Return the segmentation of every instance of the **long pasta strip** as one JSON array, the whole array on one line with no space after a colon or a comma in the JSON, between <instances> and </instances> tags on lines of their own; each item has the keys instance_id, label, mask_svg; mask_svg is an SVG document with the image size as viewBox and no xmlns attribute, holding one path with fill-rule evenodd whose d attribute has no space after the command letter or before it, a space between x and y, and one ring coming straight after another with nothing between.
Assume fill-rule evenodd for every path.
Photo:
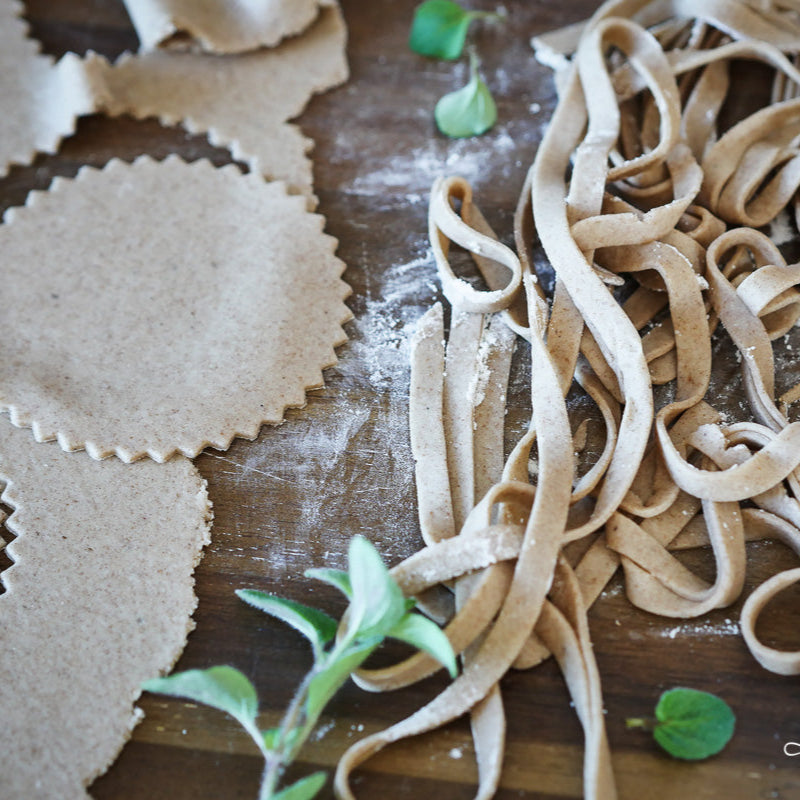
<instances>
[{"instance_id":1,"label":"long pasta strip","mask_svg":"<svg viewBox=\"0 0 800 800\"><path fill-rule=\"evenodd\" d=\"M788 405L800 395L795 386L776 399L774 343L791 330L800 316L800 273L756 227L768 223L785 208L800 215L800 117L799 94L800 4L733 0L611 0L585 23L537 39L540 55L557 69L558 106L527 179L515 215L515 253L499 243L462 179L442 180L433 188L428 226L443 289L453 308L444 380L441 310L428 317L416 342L412 400L424 549L393 569L405 592L419 594L444 583L455 586L457 603L445 630L465 663L462 675L436 699L403 722L352 746L341 762L335 783L338 796L350 799L349 774L376 750L400 738L431 729L472 709L480 782L476 797L489 798L498 784L505 730L499 681L509 666L530 667L555 654L587 737L583 787L587 798L615 798L597 671L585 615L621 564L632 604L667 617L693 617L732 603L743 590L747 540L777 537L800 555L800 424L787 418ZM533 414L529 428L500 468L503 393L514 339L499 321L531 344ZM742 363L742 379L752 420L727 422L706 397L711 377L711 335L719 325L727 331ZM757 638L754 625L770 599L800 579L799 568L781 573L758 588L745 603L741 623L744 639L760 664L783 674L800 674L800 653L774 651ZM773 103L721 129L720 113L736 86L728 65L735 59L757 60L774 70ZM593 463L576 474L572 452L584 448L586 423L570 433L565 397L581 389L593 400L603 421L603 445ZM393 688L429 674L437 665L423 655L384 670L363 670L356 679L371 689ZM688 570L673 552L690 547L709 547L718 574L711 584ZM489 288L480 289L455 275L448 257L452 242L471 253ZM555 273L555 293L549 301L534 274L533 242L536 235ZM667 399L656 409L652 385L671 383ZM528 469L534 449L537 468L533 483Z\"/></svg>"}]
</instances>

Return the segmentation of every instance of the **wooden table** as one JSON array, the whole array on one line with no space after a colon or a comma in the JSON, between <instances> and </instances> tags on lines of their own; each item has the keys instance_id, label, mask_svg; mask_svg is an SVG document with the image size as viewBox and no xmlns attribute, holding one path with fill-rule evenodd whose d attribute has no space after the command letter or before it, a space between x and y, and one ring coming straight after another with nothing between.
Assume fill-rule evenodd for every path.
<instances>
[{"instance_id":1,"label":"wooden table","mask_svg":"<svg viewBox=\"0 0 800 800\"><path fill-rule=\"evenodd\" d=\"M588 16L597 3L508 0L509 24L475 31L484 73L499 102L500 122L487 137L451 142L435 132L431 113L438 96L464 83L467 65L431 62L409 52L406 41L414 0L344 0L352 78L347 85L314 100L299 121L304 132L315 139L316 188L352 287L350 341L339 349L340 364L326 372L326 388L310 393L306 408L289 412L285 424L265 429L255 442L238 441L226 452L209 451L197 459L215 509L213 540L197 572L197 626L177 667L183 669L229 662L244 671L258 686L266 719L275 719L311 662L301 637L235 599L234 588L257 587L339 612L343 605L333 591L302 576L311 565L344 566L348 540L357 532L369 537L391 564L419 549L407 415L409 330L438 294L426 233L427 192L435 175L455 172L473 181L479 201L491 222L509 239L512 207L556 99L548 70L536 63L528 42L532 35ZM680 800L688 798L800 798L800 761L783 756L783 743L800 740L800 708L797 679L774 676L757 667L735 629L741 604L686 623L660 619L631 608L617 578L591 612L590 623L603 684L608 729L621 798ZM146 695L140 703L147 715L113 767L90 790L97 800L159 800L255 798L261 762L249 740L223 714ZM502 683L509 720L507 755L499 799L581 797L582 734L556 666L548 663L530 672L511 672ZM1 208L22 203L29 190L46 188L54 175L73 175L81 164L102 165L114 155L130 161L140 153L228 162L231 156L199 137L149 121L88 117L54 157L39 157L30 168L15 168L0 184ZM467 721L462 720L441 731L385 750L357 774L356 785L360 798L472 798L475 773ZM649 713L662 689L683 684L720 693L739 716L736 737L721 755L701 764L680 763L663 755L646 735L625 729L625 717ZM120 0L29 0L27 10L33 33L50 54L93 49L110 57L138 45ZM440 678L391 695L368 695L349 684L333 702L318 734L291 775L299 776L318 766L330 770L350 742L409 714L445 684ZM513 375L507 441L512 445L526 424L527 349L519 345ZM773 641L797 645L800 593L787 597L764 631ZM782 546L756 544L747 587L795 561ZM716 390L735 393L738 379L730 361L717 367ZM708 555L694 556L701 572Z\"/></svg>"}]
</instances>

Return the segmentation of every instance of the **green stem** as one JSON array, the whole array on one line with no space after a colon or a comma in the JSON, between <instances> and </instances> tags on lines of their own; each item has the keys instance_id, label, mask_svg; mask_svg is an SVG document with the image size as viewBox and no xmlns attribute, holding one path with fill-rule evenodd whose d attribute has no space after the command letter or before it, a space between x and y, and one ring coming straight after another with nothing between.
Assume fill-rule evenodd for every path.
<instances>
[{"instance_id":1,"label":"green stem","mask_svg":"<svg viewBox=\"0 0 800 800\"><path fill-rule=\"evenodd\" d=\"M480 64L480 60L477 54L476 48L473 46L469 46L468 51L470 71L470 76L471 80L476 81L478 77L478 72Z\"/></svg>"},{"instance_id":2,"label":"green stem","mask_svg":"<svg viewBox=\"0 0 800 800\"><path fill-rule=\"evenodd\" d=\"M265 767L259 793L259 800L269 800L274 796L284 769L289 765L307 737L307 733L303 736L293 736L289 739L291 733L297 730L301 716L306 703L308 688L318 666L316 663L302 681L282 719L275 748L265 754Z\"/></svg>"},{"instance_id":3,"label":"green stem","mask_svg":"<svg viewBox=\"0 0 800 800\"><path fill-rule=\"evenodd\" d=\"M271 800L274 796L277 786L278 781L282 773L280 759L271 754L266 760L265 768L262 777L262 781L259 791L258 800Z\"/></svg>"},{"instance_id":4,"label":"green stem","mask_svg":"<svg viewBox=\"0 0 800 800\"><path fill-rule=\"evenodd\" d=\"M478 19L486 20L492 22L504 22L507 18L507 13L504 11L499 12L479 11L471 11L468 15L470 21Z\"/></svg>"},{"instance_id":5,"label":"green stem","mask_svg":"<svg viewBox=\"0 0 800 800\"><path fill-rule=\"evenodd\" d=\"M265 766L259 793L259 800L272 800L283 772L294 759L310 735L319 718L321 711L309 716L307 711L309 686L314 677L327 666L342 656L352 639L351 635L340 640L329 654L319 652L311 670L307 673L294 696L282 719L276 744L274 749L265 753ZM347 675L339 686L347 680Z\"/></svg>"},{"instance_id":6,"label":"green stem","mask_svg":"<svg viewBox=\"0 0 800 800\"><path fill-rule=\"evenodd\" d=\"M657 721L652 718L641 717L639 718L626 718L626 728L631 729L642 729L646 731L651 731L655 728Z\"/></svg>"}]
</instances>

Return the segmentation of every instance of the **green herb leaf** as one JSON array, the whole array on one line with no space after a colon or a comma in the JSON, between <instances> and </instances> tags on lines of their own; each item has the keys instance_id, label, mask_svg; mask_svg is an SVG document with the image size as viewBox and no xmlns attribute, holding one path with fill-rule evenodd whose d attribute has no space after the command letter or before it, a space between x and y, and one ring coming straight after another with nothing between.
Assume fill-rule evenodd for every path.
<instances>
[{"instance_id":1,"label":"green herb leaf","mask_svg":"<svg viewBox=\"0 0 800 800\"><path fill-rule=\"evenodd\" d=\"M245 602L286 623L304 635L311 643L315 654L321 651L324 646L335 637L337 629L337 623L332 617L314 608L260 591L244 589L236 591L237 596Z\"/></svg>"},{"instance_id":2,"label":"green herb leaf","mask_svg":"<svg viewBox=\"0 0 800 800\"><path fill-rule=\"evenodd\" d=\"M272 795L272 800L310 800L315 797L324 785L326 780L326 775L322 772L318 772L299 780L290 786L285 788L276 794Z\"/></svg>"},{"instance_id":3,"label":"green herb leaf","mask_svg":"<svg viewBox=\"0 0 800 800\"><path fill-rule=\"evenodd\" d=\"M347 573L341 570L330 568L311 568L305 571L305 576L327 583L340 591L349 599L352 597L352 588L350 583L350 579Z\"/></svg>"},{"instance_id":4,"label":"green herb leaf","mask_svg":"<svg viewBox=\"0 0 800 800\"><path fill-rule=\"evenodd\" d=\"M225 711L239 721L255 742L266 761L259 794L260 800L311 800L325 784L325 774L317 773L277 792L277 787L284 770L294 759L312 732L329 700L389 634L426 650L455 671L455 659L446 638L436 625L420 616L408 613L416 601L405 598L372 544L358 535L351 541L349 553L349 573L329 569L311 570L307 573L330 583L352 598L341 626L332 618L316 609L255 590L240 590L236 593L242 600L288 623L306 636L314 647L314 665L286 712L280 727L259 731L257 724L258 701L254 687L242 673L231 667L215 667L205 670L194 670L145 682L142 688L158 693L187 698ZM335 639L335 644L326 650L324 646ZM339 627L344 627L344 634L337 636Z\"/></svg>"},{"instance_id":5,"label":"green herb leaf","mask_svg":"<svg viewBox=\"0 0 800 800\"><path fill-rule=\"evenodd\" d=\"M455 655L447 637L437 624L420 614L408 613L388 632L388 636L398 639L426 652L445 666L454 679L457 675L457 667Z\"/></svg>"},{"instance_id":6,"label":"green herb leaf","mask_svg":"<svg viewBox=\"0 0 800 800\"><path fill-rule=\"evenodd\" d=\"M461 138L484 134L493 126L497 119L497 108L490 91L478 73L478 63L475 54L470 52L470 82L460 89L445 95L439 100L435 108L434 115L437 126L441 132L452 138Z\"/></svg>"},{"instance_id":7,"label":"green herb leaf","mask_svg":"<svg viewBox=\"0 0 800 800\"><path fill-rule=\"evenodd\" d=\"M451 0L426 0L415 11L409 41L409 47L418 54L450 60L458 58L462 53L469 25L480 14L466 11L459 5Z\"/></svg>"},{"instance_id":8,"label":"green herb leaf","mask_svg":"<svg viewBox=\"0 0 800 800\"><path fill-rule=\"evenodd\" d=\"M147 691L165 695L184 698L210 706L230 714L249 730L253 728L258 711L258 701L256 691L250 681L237 669L227 666L216 666L203 670L191 670L144 682L141 687Z\"/></svg>"},{"instance_id":9,"label":"green herb leaf","mask_svg":"<svg viewBox=\"0 0 800 800\"><path fill-rule=\"evenodd\" d=\"M349 549L349 576L352 589L352 599L349 611L348 626L356 639L367 639L374 637L384 637L400 620L406 612L405 599L401 591L385 566L374 546L362 536L355 536L351 541Z\"/></svg>"},{"instance_id":10,"label":"green herb leaf","mask_svg":"<svg viewBox=\"0 0 800 800\"><path fill-rule=\"evenodd\" d=\"M735 715L727 703L713 694L688 688L677 688L665 692L661 695L655 710L657 722L653 734L659 745L671 755L677 758L692 760L704 759L721 751L732 737L735 724Z\"/></svg>"}]
</instances>

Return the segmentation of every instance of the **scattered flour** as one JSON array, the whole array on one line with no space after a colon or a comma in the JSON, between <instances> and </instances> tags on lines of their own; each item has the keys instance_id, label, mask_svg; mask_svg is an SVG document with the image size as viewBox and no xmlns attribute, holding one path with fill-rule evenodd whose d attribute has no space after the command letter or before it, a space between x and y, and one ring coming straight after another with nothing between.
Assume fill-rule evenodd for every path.
<instances>
[{"instance_id":1,"label":"scattered flour","mask_svg":"<svg viewBox=\"0 0 800 800\"><path fill-rule=\"evenodd\" d=\"M661 637L673 639L689 636L699 637L712 636L738 636L740 633L740 627L738 621L729 619L725 619L722 623L698 622L685 623L660 632Z\"/></svg>"},{"instance_id":2,"label":"scattered flour","mask_svg":"<svg viewBox=\"0 0 800 800\"><path fill-rule=\"evenodd\" d=\"M332 720L324 724L319 725L315 730L311 738L313 742L314 741L319 741L323 739L329 732L335 728L335 721Z\"/></svg>"},{"instance_id":3,"label":"scattered flour","mask_svg":"<svg viewBox=\"0 0 800 800\"><path fill-rule=\"evenodd\" d=\"M481 137L453 140L436 137L422 138L419 146L409 151L399 151L384 162L380 168L357 174L348 187L348 191L358 195L369 196L396 195L399 189L408 202L427 203L431 185L440 176L459 175L474 185L486 177L486 148L508 155L509 168L515 165L517 154L521 146L530 141L532 154L536 135L527 123L517 131L509 125L498 125L488 134ZM501 169L499 175L496 171L492 177L496 179L510 176L510 170Z\"/></svg>"},{"instance_id":4,"label":"scattered flour","mask_svg":"<svg viewBox=\"0 0 800 800\"><path fill-rule=\"evenodd\" d=\"M431 291L430 302L434 302L436 286L431 282L435 275L433 256L430 248L426 242L425 249L409 261L391 266L382 276L380 285L373 285L370 279L369 264L365 265L367 289L364 313L357 314L354 323L357 333L352 339L348 353L342 352L343 364L353 355L361 363L356 365L358 374L365 374L376 389L389 390L394 381L408 381L409 359L409 341L418 316L417 307L412 301L422 286Z\"/></svg>"},{"instance_id":5,"label":"scattered flour","mask_svg":"<svg viewBox=\"0 0 800 800\"><path fill-rule=\"evenodd\" d=\"M398 561L418 545L418 527L414 510L414 466L408 431L409 341L419 316L436 299L436 273L432 254L423 233L418 246L404 250L405 259L392 261L400 250L364 251L352 262L352 269L363 269L362 290L352 304L354 319L348 326L349 341L338 350L339 364L324 375L328 387L311 414L302 411L291 415L288 421L245 447L209 456L226 462L222 471L234 483L247 488L268 484L286 485L287 499L280 514L258 512L234 515L233 530L217 533L231 554L263 565L262 570L285 578L303 575L310 540L318 550L332 529L360 532L375 542L388 562ZM346 554L335 549L324 556L325 565L343 568ZM241 546L238 534L250 535L251 546ZM376 268L376 258L387 259Z\"/></svg>"},{"instance_id":6,"label":"scattered flour","mask_svg":"<svg viewBox=\"0 0 800 800\"><path fill-rule=\"evenodd\" d=\"M620 582L608 584L601 594L601 598L608 598L617 597L625 593L624 583Z\"/></svg>"},{"instance_id":7,"label":"scattered flour","mask_svg":"<svg viewBox=\"0 0 800 800\"><path fill-rule=\"evenodd\" d=\"M796 234L788 209L784 208L768 226L768 237L778 246L785 244L795 239Z\"/></svg>"}]
</instances>

